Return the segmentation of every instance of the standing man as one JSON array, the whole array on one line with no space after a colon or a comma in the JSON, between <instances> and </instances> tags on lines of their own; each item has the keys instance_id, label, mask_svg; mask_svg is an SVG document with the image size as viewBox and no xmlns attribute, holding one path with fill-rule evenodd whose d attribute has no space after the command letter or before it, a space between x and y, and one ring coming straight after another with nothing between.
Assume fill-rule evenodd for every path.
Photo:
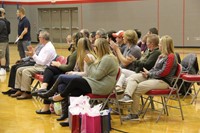
<instances>
[{"instance_id":1,"label":"standing man","mask_svg":"<svg viewBox=\"0 0 200 133\"><path fill-rule=\"evenodd\" d=\"M1 66L5 66L5 56L6 48L8 44L8 36L6 24L3 17L2 16L3 12L1 10L0 13L0 76L3 75L7 74L6 73L5 69Z\"/></svg>"},{"instance_id":2,"label":"standing man","mask_svg":"<svg viewBox=\"0 0 200 133\"><path fill-rule=\"evenodd\" d=\"M26 18L25 13L25 9L22 7L20 7L17 11L17 16L19 20L18 29L18 39L19 37L18 44L18 49L20 57L20 58L24 58L25 56L25 51L27 51L27 46L29 46L31 42L30 29L31 31L30 23L28 19Z\"/></svg>"},{"instance_id":3,"label":"standing man","mask_svg":"<svg viewBox=\"0 0 200 133\"><path fill-rule=\"evenodd\" d=\"M9 41L9 35L11 32L10 26L10 22L6 19L5 15L6 13L5 14L5 9L4 8L0 8L0 10L2 13L2 18L4 18L4 21L6 25L7 29L8 39L8 43ZM5 68L8 73L10 70L9 66L10 64L9 49L9 43L6 48L5 59L6 61Z\"/></svg>"}]
</instances>

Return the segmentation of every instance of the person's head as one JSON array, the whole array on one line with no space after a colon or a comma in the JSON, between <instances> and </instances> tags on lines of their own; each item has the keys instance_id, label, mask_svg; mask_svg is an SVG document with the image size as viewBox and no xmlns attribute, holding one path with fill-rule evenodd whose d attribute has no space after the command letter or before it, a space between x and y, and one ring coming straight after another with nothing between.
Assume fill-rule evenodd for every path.
<instances>
[{"instance_id":1,"label":"person's head","mask_svg":"<svg viewBox=\"0 0 200 133\"><path fill-rule=\"evenodd\" d=\"M100 29L96 31L95 39L96 37L96 39L99 38L105 38L106 40L106 33L104 29Z\"/></svg>"},{"instance_id":2,"label":"person's head","mask_svg":"<svg viewBox=\"0 0 200 133\"><path fill-rule=\"evenodd\" d=\"M93 54L93 52L89 39L86 37L82 38L80 38L78 42L77 49L77 60L78 66L81 71L84 71L84 59L86 54L89 53Z\"/></svg>"},{"instance_id":3,"label":"person's head","mask_svg":"<svg viewBox=\"0 0 200 133\"><path fill-rule=\"evenodd\" d=\"M80 32L84 35L82 36L89 38L89 30L87 29L82 29Z\"/></svg>"},{"instance_id":4,"label":"person's head","mask_svg":"<svg viewBox=\"0 0 200 133\"><path fill-rule=\"evenodd\" d=\"M3 18L5 17L5 9L4 8L0 8L0 17L4 17Z\"/></svg>"},{"instance_id":5,"label":"person's head","mask_svg":"<svg viewBox=\"0 0 200 133\"><path fill-rule=\"evenodd\" d=\"M139 40L139 37L140 39L142 34L140 30L136 29L134 29L137 34Z\"/></svg>"},{"instance_id":6,"label":"person's head","mask_svg":"<svg viewBox=\"0 0 200 133\"><path fill-rule=\"evenodd\" d=\"M50 35L47 31L43 30L41 30L39 34L39 38L40 44L46 45L45 44L50 41Z\"/></svg>"},{"instance_id":7,"label":"person's head","mask_svg":"<svg viewBox=\"0 0 200 133\"><path fill-rule=\"evenodd\" d=\"M147 37L147 45L148 49L152 50L157 47L158 47L159 42L159 38L158 35L154 34L149 34Z\"/></svg>"},{"instance_id":8,"label":"person's head","mask_svg":"<svg viewBox=\"0 0 200 133\"><path fill-rule=\"evenodd\" d=\"M17 14L16 12L18 18L19 16L20 18L24 16L25 14L25 8L21 7L18 9L17 10Z\"/></svg>"},{"instance_id":9,"label":"person's head","mask_svg":"<svg viewBox=\"0 0 200 133\"><path fill-rule=\"evenodd\" d=\"M67 44L70 44L72 41L72 36L71 35L67 35L66 40Z\"/></svg>"},{"instance_id":10,"label":"person's head","mask_svg":"<svg viewBox=\"0 0 200 133\"><path fill-rule=\"evenodd\" d=\"M164 35L166 36L162 36L160 40L159 46L159 50L160 49L162 54L165 55L167 55L171 53L174 53L174 48L173 39L168 35Z\"/></svg>"},{"instance_id":11,"label":"person's head","mask_svg":"<svg viewBox=\"0 0 200 133\"><path fill-rule=\"evenodd\" d=\"M39 38L39 36L40 32L44 29L39 29L36 33L38 43L40 41Z\"/></svg>"},{"instance_id":12,"label":"person's head","mask_svg":"<svg viewBox=\"0 0 200 133\"><path fill-rule=\"evenodd\" d=\"M123 40L124 38L124 43L127 44L127 43L132 44L137 44L138 39L137 34L134 30L126 30L124 33Z\"/></svg>"},{"instance_id":13,"label":"person's head","mask_svg":"<svg viewBox=\"0 0 200 133\"><path fill-rule=\"evenodd\" d=\"M78 40L83 37L83 34L80 32L76 32L78 33L74 33L72 36L72 46L70 50L72 52L76 50L77 48Z\"/></svg>"},{"instance_id":14,"label":"person's head","mask_svg":"<svg viewBox=\"0 0 200 133\"><path fill-rule=\"evenodd\" d=\"M89 36L89 41L90 39L91 44L94 44L96 32L91 32Z\"/></svg>"},{"instance_id":15,"label":"person's head","mask_svg":"<svg viewBox=\"0 0 200 133\"><path fill-rule=\"evenodd\" d=\"M112 36L116 38L116 43L121 45L122 44L124 43L123 40L124 31L122 30L121 30L116 33L111 34L114 35Z\"/></svg>"},{"instance_id":16,"label":"person's head","mask_svg":"<svg viewBox=\"0 0 200 133\"><path fill-rule=\"evenodd\" d=\"M148 32L150 34L154 34L158 35L158 31L157 28L153 27L154 28L150 28Z\"/></svg>"},{"instance_id":17,"label":"person's head","mask_svg":"<svg viewBox=\"0 0 200 133\"><path fill-rule=\"evenodd\" d=\"M108 32L107 33L107 40L109 43L111 39L113 41L116 42L116 38L111 34L116 33L116 31L110 31Z\"/></svg>"},{"instance_id":18,"label":"person's head","mask_svg":"<svg viewBox=\"0 0 200 133\"><path fill-rule=\"evenodd\" d=\"M99 38L95 40L94 46L94 50L97 56L97 60L99 60L96 62L100 61L103 56L107 54L111 54L110 46L109 45L108 41L104 38Z\"/></svg>"}]
</instances>

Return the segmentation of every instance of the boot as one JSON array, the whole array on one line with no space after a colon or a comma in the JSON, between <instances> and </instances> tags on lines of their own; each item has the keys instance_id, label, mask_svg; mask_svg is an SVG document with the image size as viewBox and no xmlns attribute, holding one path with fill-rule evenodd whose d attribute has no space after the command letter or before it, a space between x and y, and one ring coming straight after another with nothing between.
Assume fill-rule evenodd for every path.
<instances>
[{"instance_id":1,"label":"boot","mask_svg":"<svg viewBox=\"0 0 200 133\"><path fill-rule=\"evenodd\" d=\"M62 102L61 100L62 113L60 117L60 118L57 119L57 121L66 120L64 119L68 118L68 107L69 105L68 100L66 97Z\"/></svg>"},{"instance_id":2,"label":"boot","mask_svg":"<svg viewBox=\"0 0 200 133\"><path fill-rule=\"evenodd\" d=\"M58 91L58 83L59 83L57 79L56 81L52 87L51 88L51 89L46 92L43 93L39 92L37 94L38 96L44 99L48 99L46 98L51 97Z\"/></svg>"}]
</instances>

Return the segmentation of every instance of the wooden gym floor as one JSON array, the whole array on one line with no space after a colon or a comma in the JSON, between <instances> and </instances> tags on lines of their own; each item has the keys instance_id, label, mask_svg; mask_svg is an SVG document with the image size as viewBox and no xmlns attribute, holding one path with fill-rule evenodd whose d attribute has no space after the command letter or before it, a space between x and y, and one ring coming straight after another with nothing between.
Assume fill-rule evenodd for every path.
<instances>
[{"instance_id":1,"label":"wooden gym floor","mask_svg":"<svg viewBox=\"0 0 200 133\"><path fill-rule=\"evenodd\" d=\"M27 100L17 100L8 96L4 95L1 92L0 97L0 133L25 133L23 132L30 133L71 133L70 129L67 127L61 127L55 119L59 117L54 114L48 115L39 115L35 113L35 110L39 109L43 106L39 101L35 99ZM119 117L116 115L112 115L112 119L111 123L113 128L127 132L132 133L136 133L141 132L146 133L150 132L155 133L161 132L162 133L200 133L200 128L199 124L200 118L200 100L198 97L195 103L189 105L192 96L188 96L184 101L181 100L183 107L183 111L185 120L181 120L180 114L178 110L174 109L169 109L169 116L163 115L158 123L155 123L156 118L158 113L149 110L144 119L142 119L139 121L124 121L122 126L119 122ZM182 58L189 53L196 53L198 56L198 62L200 58L199 48L188 48L186 49L176 48L176 52L179 52ZM10 45L10 55L11 61L10 65L14 64L17 59L19 59L17 50L16 45ZM9 73L7 73L5 80L0 82L0 92L8 90L7 84L9 76ZM57 53L64 56L68 55L67 49L62 49L59 47L57 47ZM117 133L118 131L112 129L111 133ZM156 104L155 107L159 107L161 106ZM197 85L196 88L200 88ZM173 102L169 103L173 105Z\"/></svg>"}]
</instances>

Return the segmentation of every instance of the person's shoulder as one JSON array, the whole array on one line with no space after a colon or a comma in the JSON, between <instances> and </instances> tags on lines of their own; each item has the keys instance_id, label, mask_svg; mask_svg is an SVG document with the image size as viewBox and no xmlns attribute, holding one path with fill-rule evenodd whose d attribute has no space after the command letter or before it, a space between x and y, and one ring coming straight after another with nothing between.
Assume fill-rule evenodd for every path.
<instances>
[{"instance_id":1,"label":"person's shoulder","mask_svg":"<svg viewBox=\"0 0 200 133\"><path fill-rule=\"evenodd\" d=\"M109 62L115 61L117 58L113 55L111 54L107 55L109 54L105 55L104 55L102 59L103 60L107 60Z\"/></svg>"}]
</instances>

